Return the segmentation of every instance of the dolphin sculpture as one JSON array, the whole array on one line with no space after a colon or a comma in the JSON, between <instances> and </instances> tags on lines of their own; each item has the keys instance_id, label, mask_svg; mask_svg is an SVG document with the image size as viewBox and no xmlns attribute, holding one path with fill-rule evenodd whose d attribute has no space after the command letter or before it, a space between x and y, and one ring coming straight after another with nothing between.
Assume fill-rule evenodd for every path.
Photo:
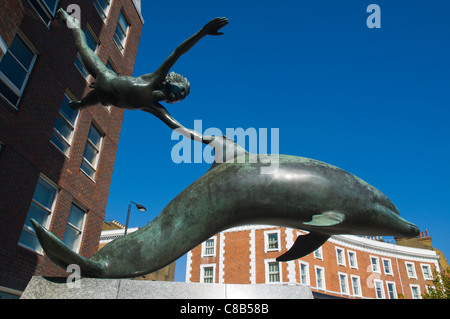
<instances>
[{"instance_id":1,"label":"dolphin sculpture","mask_svg":"<svg viewBox=\"0 0 450 319\"><path fill-rule=\"evenodd\" d=\"M404 236L409 237L419 235L419 230L417 226L403 219L395 206L383 193L359 178L341 169L326 163L302 157L283 155L278 155L276 170L267 175L260 171L267 166L267 160L262 161L262 156L247 152L233 141L224 136L211 138L209 142L215 152L215 161L210 169L173 199L153 221L137 231L117 239L106 245L88 260L72 251L59 239L32 219L37 236L45 252L51 260L65 269L69 264L78 264L84 277L118 278L135 277L153 272L169 264L220 231L240 225L255 224L275 225L306 230L309 234L299 236L293 246L284 254L278 257L277 261L288 261L302 257L314 251L335 234Z\"/></svg>"}]
</instances>

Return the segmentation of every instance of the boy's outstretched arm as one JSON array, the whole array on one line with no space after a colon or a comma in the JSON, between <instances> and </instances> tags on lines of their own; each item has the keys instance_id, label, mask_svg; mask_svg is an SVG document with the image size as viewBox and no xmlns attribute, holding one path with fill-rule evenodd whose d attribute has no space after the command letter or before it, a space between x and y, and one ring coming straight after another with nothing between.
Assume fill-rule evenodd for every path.
<instances>
[{"instance_id":1,"label":"boy's outstretched arm","mask_svg":"<svg viewBox=\"0 0 450 319\"><path fill-rule=\"evenodd\" d=\"M156 71L152 73L140 76L142 78L146 78L151 79L157 83L162 83L166 77L171 68L180 57L190 49L202 38L207 35L213 35L215 36L224 34L217 31L229 23L229 20L226 18L215 18L206 24L202 29L192 36L183 42L176 48Z\"/></svg>"}]
</instances>

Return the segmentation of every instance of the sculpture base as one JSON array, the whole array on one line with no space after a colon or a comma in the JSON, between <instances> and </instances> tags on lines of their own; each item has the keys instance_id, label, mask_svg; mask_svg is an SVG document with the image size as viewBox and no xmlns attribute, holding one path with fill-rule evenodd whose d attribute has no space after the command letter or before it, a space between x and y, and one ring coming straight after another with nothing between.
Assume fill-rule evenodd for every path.
<instances>
[{"instance_id":1,"label":"sculpture base","mask_svg":"<svg viewBox=\"0 0 450 319\"><path fill-rule=\"evenodd\" d=\"M272 285L260 284L252 285L230 284L212 284L132 280L126 279L105 279L83 278L76 282L67 284L66 278L60 277L48 277L34 276L23 293L20 299L313 299L313 295L309 286L285 285Z\"/></svg>"}]
</instances>

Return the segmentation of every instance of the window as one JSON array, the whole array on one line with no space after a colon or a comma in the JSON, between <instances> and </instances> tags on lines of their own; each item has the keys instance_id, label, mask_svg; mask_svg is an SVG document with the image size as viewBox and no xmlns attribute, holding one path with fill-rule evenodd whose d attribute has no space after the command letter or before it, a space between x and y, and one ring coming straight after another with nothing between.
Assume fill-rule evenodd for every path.
<instances>
[{"instance_id":1,"label":"window","mask_svg":"<svg viewBox=\"0 0 450 319\"><path fill-rule=\"evenodd\" d=\"M208 265L201 265L201 279L200 279L202 283L214 283L215 281L215 264L212 264Z\"/></svg>"},{"instance_id":2,"label":"window","mask_svg":"<svg viewBox=\"0 0 450 319\"><path fill-rule=\"evenodd\" d=\"M92 123L88 136L88 140L87 140L84 152L83 159L81 166L82 171L86 173L90 178L94 179L99 159L100 151L102 143L103 136Z\"/></svg>"},{"instance_id":3,"label":"window","mask_svg":"<svg viewBox=\"0 0 450 319\"><path fill-rule=\"evenodd\" d=\"M339 273L339 276L340 290L342 294L348 294L348 278L347 274Z\"/></svg>"},{"instance_id":4,"label":"window","mask_svg":"<svg viewBox=\"0 0 450 319\"><path fill-rule=\"evenodd\" d=\"M384 290L382 281L374 279L374 283L376 295L377 300L378 299L383 299L385 298L384 294Z\"/></svg>"},{"instance_id":5,"label":"window","mask_svg":"<svg viewBox=\"0 0 450 319\"><path fill-rule=\"evenodd\" d=\"M421 264L421 267L424 279L427 280L432 280L432 274L430 265Z\"/></svg>"},{"instance_id":6,"label":"window","mask_svg":"<svg viewBox=\"0 0 450 319\"><path fill-rule=\"evenodd\" d=\"M391 261L392 260L388 259L383 258L382 261L383 261L383 265L384 271L386 275L393 275L391 263Z\"/></svg>"},{"instance_id":7,"label":"window","mask_svg":"<svg viewBox=\"0 0 450 319\"><path fill-rule=\"evenodd\" d=\"M17 106L30 74L36 59L36 55L19 35L16 35L5 55L0 59L0 95L16 108Z\"/></svg>"},{"instance_id":8,"label":"window","mask_svg":"<svg viewBox=\"0 0 450 319\"><path fill-rule=\"evenodd\" d=\"M315 259L319 259L323 260L322 253L322 247L319 247L318 249L314 251L314 257Z\"/></svg>"},{"instance_id":9,"label":"window","mask_svg":"<svg viewBox=\"0 0 450 319\"><path fill-rule=\"evenodd\" d=\"M55 14L58 2L60 2L57 0L28 0L36 12L47 25L47 27L50 23Z\"/></svg>"},{"instance_id":10,"label":"window","mask_svg":"<svg viewBox=\"0 0 450 319\"><path fill-rule=\"evenodd\" d=\"M0 33L0 59L2 58L5 53L6 53L8 49L6 44L3 38Z\"/></svg>"},{"instance_id":11,"label":"window","mask_svg":"<svg viewBox=\"0 0 450 319\"><path fill-rule=\"evenodd\" d=\"M22 232L19 242L21 246L25 247L37 252L41 253L42 249L36 236L36 234L30 220L32 218L45 227L48 227L49 222L49 218L54 208L58 191L57 188L46 179L42 177L40 177L37 184Z\"/></svg>"},{"instance_id":12,"label":"window","mask_svg":"<svg viewBox=\"0 0 450 319\"><path fill-rule=\"evenodd\" d=\"M86 211L82 209L76 204L72 203L64 235L63 241L69 248L78 253L80 248L81 241L86 213Z\"/></svg>"},{"instance_id":13,"label":"window","mask_svg":"<svg viewBox=\"0 0 450 319\"><path fill-rule=\"evenodd\" d=\"M336 247L336 252L337 264L340 265L345 266L345 254L344 249Z\"/></svg>"},{"instance_id":14,"label":"window","mask_svg":"<svg viewBox=\"0 0 450 319\"><path fill-rule=\"evenodd\" d=\"M266 282L269 283L277 283L281 282L281 277L279 263L275 261L266 261Z\"/></svg>"},{"instance_id":15,"label":"window","mask_svg":"<svg viewBox=\"0 0 450 319\"><path fill-rule=\"evenodd\" d=\"M405 262L408 278L417 278L415 270L414 263L409 262Z\"/></svg>"},{"instance_id":16,"label":"window","mask_svg":"<svg viewBox=\"0 0 450 319\"><path fill-rule=\"evenodd\" d=\"M203 243L202 252L202 257L211 256L215 256L215 237L213 238L208 240Z\"/></svg>"},{"instance_id":17,"label":"window","mask_svg":"<svg viewBox=\"0 0 450 319\"><path fill-rule=\"evenodd\" d=\"M413 299L421 299L420 287L417 285L410 285L412 296Z\"/></svg>"},{"instance_id":18,"label":"window","mask_svg":"<svg viewBox=\"0 0 450 319\"><path fill-rule=\"evenodd\" d=\"M390 299L397 299L397 295L395 282L386 282L387 287L388 297Z\"/></svg>"},{"instance_id":19,"label":"window","mask_svg":"<svg viewBox=\"0 0 450 319\"><path fill-rule=\"evenodd\" d=\"M352 292L354 296L362 296L361 291L360 278L357 276L355 276L351 275L352 291Z\"/></svg>"},{"instance_id":20,"label":"window","mask_svg":"<svg viewBox=\"0 0 450 319\"><path fill-rule=\"evenodd\" d=\"M270 231L266 231L264 232L265 238L265 252L270 251L279 251L281 250L281 246L279 242L280 234L280 230L272 231L274 230Z\"/></svg>"},{"instance_id":21,"label":"window","mask_svg":"<svg viewBox=\"0 0 450 319\"><path fill-rule=\"evenodd\" d=\"M379 258L377 257L373 257L371 256L370 258L372 267L372 271L374 272L381 273L379 262Z\"/></svg>"},{"instance_id":22,"label":"window","mask_svg":"<svg viewBox=\"0 0 450 319\"><path fill-rule=\"evenodd\" d=\"M357 259L356 254L356 252L350 251L348 251L348 255L349 263L350 268L353 268L358 269Z\"/></svg>"},{"instance_id":23,"label":"window","mask_svg":"<svg viewBox=\"0 0 450 319\"><path fill-rule=\"evenodd\" d=\"M125 47L126 39L129 29L130 25L124 15L122 11L119 16L118 22L116 28L114 36L114 40L120 51L123 52Z\"/></svg>"},{"instance_id":24,"label":"window","mask_svg":"<svg viewBox=\"0 0 450 319\"><path fill-rule=\"evenodd\" d=\"M325 289L325 282L324 273L324 269L323 267L315 266L316 278L316 288L321 289Z\"/></svg>"},{"instance_id":25,"label":"window","mask_svg":"<svg viewBox=\"0 0 450 319\"><path fill-rule=\"evenodd\" d=\"M98 47L98 43L93 33L88 26L84 31L85 36L87 45L92 51L97 52ZM89 73L84 64L82 61L80 53L78 51L76 61L75 59L75 64L78 69L85 79L88 79L89 75Z\"/></svg>"},{"instance_id":26,"label":"window","mask_svg":"<svg viewBox=\"0 0 450 319\"><path fill-rule=\"evenodd\" d=\"M302 262L304 261L299 261L300 271L300 282L301 284L310 285L309 272L309 267L308 263Z\"/></svg>"},{"instance_id":27,"label":"window","mask_svg":"<svg viewBox=\"0 0 450 319\"><path fill-rule=\"evenodd\" d=\"M75 127L79 112L71 108L68 104L70 100L66 94L64 96L59 112L55 125L51 139L51 142L68 157L74 134Z\"/></svg>"},{"instance_id":28,"label":"window","mask_svg":"<svg viewBox=\"0 0 450 319\"><path fill-rule=\"evenodd\" d=\"M94 0L94 6L102 19L104 21L106 20L110 9L110 0Z\"/></svg>"}]
</instances>

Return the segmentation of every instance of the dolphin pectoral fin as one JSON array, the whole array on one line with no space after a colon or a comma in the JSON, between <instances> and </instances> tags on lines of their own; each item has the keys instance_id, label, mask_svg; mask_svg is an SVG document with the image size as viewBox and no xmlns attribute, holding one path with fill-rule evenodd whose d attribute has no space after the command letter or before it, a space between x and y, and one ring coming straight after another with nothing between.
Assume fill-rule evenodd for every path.
<instances>
[{"instance_id":1,"label":"dolphin pectoral fin","mask_svg":"<svg viewBox=\"0 0 450 319\"><path fill-rule=\"evenodd\" d=\"M313 215L312 220L308 222L303 222L303 224L314 226L333 226L343 222L345 218L345 215L339 212L333 211L328 211L317 215Z\"/></svg>"},{"instance_id":2,"label":"dolphin pectoral fin","mask_svg":"<svg viewBox=\"0 0 450 319\"><path fill-rule=\"evenodd\" d=\"M291 248L285 253L277 258L275 259L278 261L288 261L300 258L307 255L315 250L321 246L327 241L330 236L323 234L311 232L310 234L298 236L295 242Z\"/></svg>"},{"instance_id":3,"label":"dolphin pectoral fin","mask_svg":"<svg viewBox=\"0 0 450 319\"><path fill-rule=\"evenodd\" d=\"M46 254L52 261L66 270L68 265L75 264L79 266L83 276L92 277L101 277L104 272L105 268L103 264L90 260L79 255L68 247L58 238L33 219L31 219L32 226L34 227L36 234L43 249Z\"/></svg>"}]
</instances>

